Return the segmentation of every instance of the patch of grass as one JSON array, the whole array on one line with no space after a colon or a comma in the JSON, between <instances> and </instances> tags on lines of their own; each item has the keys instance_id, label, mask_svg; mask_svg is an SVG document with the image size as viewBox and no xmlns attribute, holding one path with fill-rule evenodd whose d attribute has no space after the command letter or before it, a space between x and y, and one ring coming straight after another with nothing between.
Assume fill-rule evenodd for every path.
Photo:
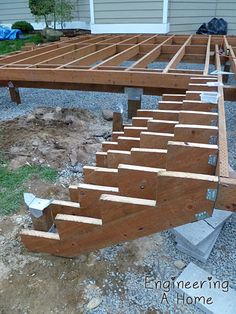
<instances>
[{"instance_id":1,"label":"patch of grass","mask_svg":"<svg viewBox=\"0 0 236 314\"><path fill-rule=\"evenodd\" d=\"M45 182L53 182L56 180L58 173L56 170L48 167L39 166L35 165L31 166L26 165L16 170L8 170L6 162L4 165L4 158L0 156L0 215L12 214L18 210L20 206L23 202L23 194L25 190L23 186L26 181L31 179L31 178L35 177Z\"/></svg>"},{"instance_id":2,"label":"patch of grass","mask_svg":"<svg viewBox=\"0 0 236 314\"><path fill-rule=\"evenodd\" d=\"M36 45L41 43L44 41L42 36L40 35L42 34L31 34L26 36L28 37L28 38L12 40L8 40L0 41L0 55L2 55L15 51L21 50L21 49L25 44L26 43L35 43Z\"/></svg>"}]
</instances>

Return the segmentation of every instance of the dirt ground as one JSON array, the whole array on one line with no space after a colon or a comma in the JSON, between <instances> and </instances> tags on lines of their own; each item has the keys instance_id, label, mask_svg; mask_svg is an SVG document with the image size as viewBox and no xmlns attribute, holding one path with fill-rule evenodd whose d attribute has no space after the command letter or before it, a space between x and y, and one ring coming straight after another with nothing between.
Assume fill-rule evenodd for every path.
<instances>
[{"instance_id":1,"label":"dirt ground","mask_svg":"<svg viewBox=\"0 0 236 314\"><path fill-rule=\"evenodd\" d=\"M89 164L95 160L95 152L101 149L100 143L109 137L109 133L111 130L111 122L99 118L87 110L79 109L63 109L59 107L55 109L49 109L39 108L34 113L30 114L26 117L22 117L5 122L0 122L0 149L7 153L11 161L10 167L14 169L27 162L37 164L47 165L59 169L63 169L67 163L74 166L78 163L85 163Z\"/></svg>"},{"instance_id":2,"label":"dirt ground","mask_svg":"<svg viewBox=\"0 0 236 314\"><path fill-rule=\"evenodd\" d=\"M83 256L75 260L32 254L26 251L21 244L19 237L20 229L32 226L25 207L23 205L15 215L0 217L0 313L81 313L80 306L86 303L79 288L79 284L86 276L86 272L100 272L85 262L89 260L90 255ZM88 111L75 109L49 109L39 108L32 114L9 121L0 123L0 150L9 161L9 168L14 170L26 164L37 164L49 166L61 171L66 167L71 168L73 174L78 166L80 170L84 164L93 164L95 160L95 152L101 149L101 142L108 138L112 123L99 118ZM35 193L38 197L47 198L51 197L64 200L68 199L68 189L61 182L51 183L43 183L34 178L26 182L25 191ZM71 180L69 172L68 185Z\"/></svg>"}]
</instances>

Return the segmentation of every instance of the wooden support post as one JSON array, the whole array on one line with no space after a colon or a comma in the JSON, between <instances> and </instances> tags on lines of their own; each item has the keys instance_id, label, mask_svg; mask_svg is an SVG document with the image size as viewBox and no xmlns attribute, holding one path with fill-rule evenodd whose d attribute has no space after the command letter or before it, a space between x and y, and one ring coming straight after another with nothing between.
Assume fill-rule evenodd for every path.
<instances>
[{"instance_id":1,"label":"wooden support post","mask_svg":"<svg viewBox=\"0 0 236 314\"><path fill-rule=\"evenodd\" d=\"M125 93L127 94L128 98L128 118L131 119L136 116L137 116L137 110L141 108L141 100L143 92L143 89L141 88L125 88Z\"/></svg>"},{"instance_id":2,"label":"wooden support post","mask_svg":"<svg viewBox=\"0 0 236 314\"><path fill-rule=\"evenodd\" d=\"M122 113L118 112L113 112L113 124L112 131L115 132L119 131L123 131L123 120Z\"/></svg>"},{"instance_id":3,"label":"wooden support post","mask_svg":"<svg viewBox=\"0 0 236 314\"><path fill-rule=\"evenodd\" d=\"M19 90L20 89L16 88L12 82L9 82L8 84L10 96L11 97L11 101L16 103L17 105L21 104L21 100Z\"/></svg>"}]
</instances>

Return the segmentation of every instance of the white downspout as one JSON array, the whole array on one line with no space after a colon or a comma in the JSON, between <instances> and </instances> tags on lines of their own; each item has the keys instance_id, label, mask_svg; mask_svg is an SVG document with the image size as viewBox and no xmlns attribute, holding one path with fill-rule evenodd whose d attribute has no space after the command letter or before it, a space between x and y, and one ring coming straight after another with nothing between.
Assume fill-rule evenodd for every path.
<instances>
[{"instance_id":1,"label":"white downspout","mask_svg":"<svg viewBox=\"0 0 236 314\"><path fill-rule=\"evenodd\" d=\"M170 1L166 0L163 0L163 24L167 25L166 26L166 32L169 32L168 15L168 2Z\"/></svg>"},{"instance_id":2,"label":"white downspout","mask_svg":"<svg viewBox=\"0 0 236 314\"><path fill-rule=\"evenodd\" d=\"M89 0L90 10L90 25L93 25L95 23L94 10L94 0Z\"/></svg>"}]
</instances>

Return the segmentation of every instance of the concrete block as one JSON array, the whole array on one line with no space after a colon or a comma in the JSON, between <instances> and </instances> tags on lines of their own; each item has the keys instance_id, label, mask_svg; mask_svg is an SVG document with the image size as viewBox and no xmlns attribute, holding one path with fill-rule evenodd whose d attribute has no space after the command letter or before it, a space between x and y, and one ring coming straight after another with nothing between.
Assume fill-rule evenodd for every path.
<instances>
[{"instance_id":1,"label":"concrete block","mask_svg":"<svg viewBox=\"0 0 236 314\"><path fill-rule=\"evenodd\" d=\"M206 240L195 246L187 243L183 242L181 238L177 236L176 239L177 244L185 247L189 250L193 250L196 253L200 255L205 255L208 251L212 249L212 244L216 244L215 243L222 229L221 227L218 228L214 230L214 231Z\"/></svg>"},{"instance_id":2,"label":"concrete block","mask_svg":"<svg viewBox=\"0 0 236 314\"><path fill-rule=\"evenodd\" d=\"M187 224L174 228L173 232L182 242L193 246L197 246L205 240L214 232L214 228L206 223L204 220L203 220L196 222Z\"/></svg>"},{"instance_id":3,"label":"concrete block","mask_svg":"<svg viewBox=\"0 0 236 314\"><path fill-rule=\"evenodd\" d=\"M214 230L217 228L221 228L225 222L232 214L231 212L215 209L213 213L212 217L208 218L209 219L199 221L192 223L186 224L173 229L173 233L176 235L176 239L179 243L181 241L187 245L197 246L201 245L201 244L212 236L212 242L214 239Z\"/></svg>"},{"instance_id":4,"label":"concrete block","mask_svg":"<svg viewBox=\"0 0 236 314\"><path fill-rule=\"evenodd\" d=\"M223 225L226 221L226 220L230 218L232 214L232 212L218 209L214 209L214 211L212 217L205 219L206 222L211 225L215 229Z\"/></svg>"},{"instance_id":5,"label":"concrete block","mask_svg":"<svg viewBox=\"0 0 236 314\"><path fill-rule=\"evenodd\" d=\"M208 259L215 244L220 233L221 229L222 228L219 228L215 230L216 234L215 239L214 237L213 242L211 238L209 242L209 239L202 243L202 250L199 254L199 251L195 249L193 248L195 247L190 247L180 244L182 243L177 243L177 245L176 247L182 252L189 255L198 260L202 262L202 263L206 263L207 259Z\"/></svg>"},{"instance_id":6,"label":"concrete block","mask_svg":"<svg viewBox=\"0 0 236 314\"><path fill-rule=\"evenodd\" d=\"M227 280L221 281L212 276L211 274L200 268L193 263L190 263L184 270L181 274L175 281L175 288L177 292L177 301L179 305L181 302L185 304L194 304L203 311L208 314L235 314L236 308L236 291L230 288L229 287L229 283Z\"/></svg>"}]
</instances>

